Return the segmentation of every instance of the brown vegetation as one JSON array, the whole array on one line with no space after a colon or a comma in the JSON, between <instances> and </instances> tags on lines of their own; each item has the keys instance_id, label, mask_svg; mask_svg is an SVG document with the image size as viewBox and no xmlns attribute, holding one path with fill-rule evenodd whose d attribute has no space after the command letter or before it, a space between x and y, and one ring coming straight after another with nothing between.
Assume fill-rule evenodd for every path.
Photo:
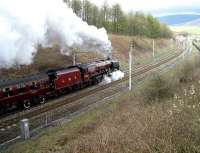
<instances>
[{"instance_id":1,"label":"brown vegetation","mask_svg":"<svg viewBox=\"0 0 200 153\"><path fill-rule=\"evenodd\" d=\"M152 75L143 92L143 99L147 104L151 104L157 102L161 102L166 101L164 100L173 96L173 93L175 88L176 82L174 82L174 80L169 81L168 79L156 73Z\"/></svg>"},{"instance_id":2,"label":"brown vegetation","mask_svg":"<svg viewBox=\"0 0 200 153\"><path fill-rule=\"evenodd\" d=\"M117 153L126 152L150 153L161 152L172 153L170 152L187 153L191 152L195 153L199 152L200 146L200 140L199 136L200 130L200 102L199 104L200 96L200 83L199 81L200 77L194 77L193 73L190 74L190 81L183 85L176 81L173 85L168 83L172 80L164 81L160 81L164 79L160 76L156 76L155 79L151 80L154 91L149 93L151 97L154 97L154 103L150 105L145 102L143 98L137 98L137 104L135 98L129 99L120 103L109 115L103 122L90 133L82 133L78 138L67 143L59 149L59 151L64 150L70 153L103 153L101 152L108 153L113 152ZM197 65L193 63L187 66L190 67L191 72L198 69ZM171 89L174 88L174 97L169 95L169 89ZM145 90L148 92L142 92L142 96L152 90ZM179 73L175 73L173 77L175 76L179 78ZM162 91L160 88L162 83Z\"/></svg>"},{"instance_id":3,"label":"brown vegetation","mask_svg":"<svg viewBox=\"0 0 200 153\"><path fill-rule=\"evenodd\" d=\"M125 93L121 96L113 100L114 104L105 106L99 111L89 113L70 124L70 129L67 125L52 132L41 137L37 141L33 140L27 144L23 145L17 145L15 152L36 152L40 153L45 152L51 153L55 152L62 153L120 153L159 153L163 152L170 153L198 153L200 149L200 139L199 135L200 131L200 82L200 77L195 72L200 70L198 56L198 59L187 65L191 71L187 75L190 79L185 82L180 82L181 75L179 71L183 71L183 67L181 65L172 73L168 75L154 77L143 86L135 96L130 93ZM152 103L149 103L145 96L150 90L147 89L150 83L154 91L147 94L152 98L153 96ZM162 94L167 96L160 96L154 93L159 93L161 85L168 88L162 88ZM169 89L173 90L173 95L168 93ZM174 82L169 84L172 80Z\"/></svg>"}]
</instances>

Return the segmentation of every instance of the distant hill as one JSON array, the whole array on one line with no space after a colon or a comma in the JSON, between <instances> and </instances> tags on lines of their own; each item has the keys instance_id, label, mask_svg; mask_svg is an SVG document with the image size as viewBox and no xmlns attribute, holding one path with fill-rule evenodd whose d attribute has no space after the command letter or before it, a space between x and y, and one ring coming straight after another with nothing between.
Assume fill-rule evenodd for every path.
<instances>
[{"instance_id":1,"label":"distant hill","mask_svg":"<svg viewBox=\"0 0 200 153\"><path fill-rule=\"evenodd\" d=\"M196 20L191 21L184 24L184 26L200 26L200 19L196 19Z\"/></svg>"},{"instance_id":2,"label":"distant hill","mask_svg":"<svg viewBox=\"0 0 200 153\"><path fill-rule=\"evenodd\" d=\"M178 14L174 15L168 15L159 17L157 18L161 21L160 22L170 25L181 25L190 24L188 23L193 24L197 24L197 22L200 26L200 15L196 14Z\"/></svg>"},{"instance_id":3,"label":"distant hill","mask_svg":"<svg viewBox=\"0 0 200 153\"><path fill-rule=\"evenodd\" d=\"M190 34L199 35L200 35L200 27L198 26L193 26L187 25L189 26L170 26L171 30L178 33L185 33L185 32Z\"/></svg>"}]
</instances>

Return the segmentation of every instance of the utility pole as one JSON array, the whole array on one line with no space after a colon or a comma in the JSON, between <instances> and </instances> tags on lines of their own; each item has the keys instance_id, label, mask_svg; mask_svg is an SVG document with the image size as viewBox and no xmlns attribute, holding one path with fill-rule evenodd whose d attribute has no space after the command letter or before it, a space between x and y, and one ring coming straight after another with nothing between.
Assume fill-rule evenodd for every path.
<instances>
[{"instance_id":1,"label":"utility pole","mask_svg":"<svg viewBox=\"0 0 200 153\"><path fill-rule=\"evenodd\" d=\"M134 41L131 41L129 55L129 91L133 90L132 89L132 56L133 48L134 46L132 45L134 45L133 42Z\"/></svg>"},{"instance_id":2,"label":"utility pole","mask_svg":"<svg viewBox=\"0 0 200 153\"><path fill-rule=\"evenodd\" d=\"M152 46L153 54L153 58L155 58L155 42L153 38L153 48Z\"/></svg>"}]
</instances>

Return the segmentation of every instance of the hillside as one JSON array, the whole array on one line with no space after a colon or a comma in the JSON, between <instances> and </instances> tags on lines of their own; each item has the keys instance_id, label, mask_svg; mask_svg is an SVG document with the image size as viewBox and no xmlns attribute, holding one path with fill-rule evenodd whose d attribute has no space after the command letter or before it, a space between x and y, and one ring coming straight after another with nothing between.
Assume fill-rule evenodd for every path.
<instances>
[{"instance_id":1,"label":"hillside","mask_svg":"<svg viewBox=\"0 0 200 153\"><path fill-rule=\"evenodd\" d=\"M72 121L68 123L59 125L58 127L48 129L39 136L35 137L28 141L24 142L20 142L13 146L8 152L13 153L41 153L45 152L52 153L56 152L61 153L109 153L113 152L118 153L127 153L131 152L140 153L159 153L163 152L170 153L198 153L200 148L200 140L199 136L200 128L200 117L199 94L200 90L199 81L199 73L200 69L199 54L197 54L196 58L190 57L190 59L184 63L181 63L171 71L162 75L155 75L150 79L146 80L139 89L135 89L131 92L125 92L109 101L110 103L102 105L102 106L76 118Z\"/></svg>"},{"instance_id":2,"label":"hillside","mask_svg":"<svg viewBox=\"0 0 200 153\"><path fill-rule=\"evenodd\" d=\"M200 34L200 28L197 26L170 26L171 30L177 33L187 33L191 34L198 35Z\"/></svg>"},{"instance_id":3,"label":"hillside","mask_svg":"<svg viewBox=\"0 0 200 153\"><path fill-rule=\"evenodd\" d=\"M0 72L0 79L8 79L13 78L20 77L24 75L32 74L54 68L70 66L72 65L72 57L68 56L61 55L59 51L59 47L54 46L56 47L44 49L43 48L39 48L37 53L32 64L28 66L22 66L17 68L5 69L1 69ZM113 57L116 59L120 60L121 64L123 68L126 68L128 64L127 61L128 56L129 44L132 38L127 36L111 35L110 34L110 39L112 43L113 47ZM136 64L140 64L143 63L144 59L149 59L149 61L152 60L152 40L147 38L142 38L136 37L134 38L135 42L135 46L134 53ZM88 53L82 53L77 55L77 63L86 63L100 59L104 59L103 58L100 54L92 52ZM170 40L166 39L160 39L155 41L155 45L156 51L160 54L168 52L172 49L172 45Z\"/></svg>"},{"instance_id":4,"label":"hillside","mask_svg":"<svg viewBox=\"0 0 200 153\"><path fill-rule=\"evenodd\" d=\"M184 24L184 26L200 26L200 18L199 18L195 20L193 20Z\"/></svg>"},{"instance_id":5,"label":"hillside","mask_svg":"<svg viewBox=\"0 0 200 153\"><path fill-rule=\"evenodd\" d=\"M152 39L140 37L119 36L117 35L110 35L110 38L113 45L113 52L114 58L119 59L121 63L121 65L125 67L126 69L128 63L127 61L128 57L128 53L131 39L133 38L134 42L134 49L133 53L134 57L134 61L135 65L143 64L149 62L153 60L152 55ZM170 52L175 51L177 51L177 49L175 45L173 43L171 39L155 39L155 48L156 56L158 57Z\"/></svg>"},{"instance_id":6,"label":"hillside","mask_svg":"<svg viewBox=\"0 0 200 153\"><path fill-rule=\"evenodd\" d=\"M61 67L71 66L72 64L72 58L71 56L67 56L61 55L59 51L59 47L54 46L56 47L44 49L39 47L38 51L37 55L36 55L32 64L28 66L22 66L18 68L6 69L4 69L0 70L0 74L1 74L0 78L2 79L7 78L12 78L19 77L24 75L37 73L43 71L54 68ZM126 36L110 35L110 39L112 43L113 47L113 57L121 61L122 66L126 67L128 63L127 62L129 46L130 40L131 42L131 37ZM152 56L152 40L147 38L140 38L134 37L135 43L135 48L134 53L136 60L137 58L137 63L135 64L140 64L144 58L149 58L149 60ZM100 54L92 52L88 53L82 53L77 55L77 63L85 63L93 61L100 59L104 59L103 58ZM170 40L165 39L161 40L156 40L156 50L164 53L168 51L172 46L168 45L170 44Z\"/></svg>"}]
</instances>

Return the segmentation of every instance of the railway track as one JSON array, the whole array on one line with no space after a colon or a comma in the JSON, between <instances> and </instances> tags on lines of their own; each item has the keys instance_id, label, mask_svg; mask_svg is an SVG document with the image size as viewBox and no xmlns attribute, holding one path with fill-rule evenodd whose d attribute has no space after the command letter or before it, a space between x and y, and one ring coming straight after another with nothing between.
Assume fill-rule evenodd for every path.
<instances>
[{"instance_id":1,"label":"railway track","mask_svg":"<svg viewBox=\"0 0 200 153\"><path fill-rule=\"evenodd\" d=\"M197 42L193 41L192 44L199 52L200 50L200 48Z\"/></svg>"},{"instance_id":2,"label":"railway track","mask_svg":"<svg viewBox=\"0 0 200 153\"><path fill-rule=\"evenodd\" d=\"M20 111L25 112L23 110L19 110L13 109L15 110L10 110L10 111L3 113L5 114L0 114L0 130L2 126L2 124L1 123L7 119L7 116L12 116L14 114L18 114L16 113L20 114ZM155 63L153 60L153 63L150 63L143 65L136 66L134 67L132 72L135 73L133 72L139 71L139 70L149 66ZM174 54L175 53L168 53L170 54L166 54L165 57L166 58L167 58ZM124 71L126 75L128 72L128 71ZM36 107L38 106L33 106L32 109L35 107ZM48 100L51 101L53 100Z\"/></svg>"},{"instance_id":3,"label":"railway track","mask_svg":"<svg viewBox=\"0 0 200 153\"><path fill-rule=\"evenodd\" d=\"M25 118L34 119L38 118L41 114L44 114L61 107L66 107L67 115L75 111L73 110L78 110L82 108L85 105L89 105L92 100L85 100L88 102L84 102L83 97L88 97L91 95L95 95L95 93L101 92L101 94L97 95L101 98L100 99L107 94L105 91L113 86L116 86L128 80L128 75L124 75L126 76L121 80L106 85L94 87L88 88L90 89L80 91L80 92L65 96L46 104L33 109L29 111L22 112L2 119L0 121L0 144L6 141L6 139L8 140L12 139L9 132L12 128L12 131L19 130L18 126L17 126L20 120ZM146 65L138 67L133 71L132 77L137 78L135 77L144 76L141 74L145 74L145 73L154 69L174 59L180 55L182 53L174 53L176 54L171 54L167 56L159 61ZM30 125L33 129L38 127L37 122L35 122L34 125ZM115 93L115 89L112 89L111 93L108 94L112 94L111 95ZM58 109L58 114L62 115L63 112L59 112L59 110ZM124 86L119 86L122 87L124 90ZM4 130L5 128L9 130ZM14 138L14 134L12 137ZM104 94L101 96L99 95ZM116 89L119 90L121 89Z\"/></svg>"}]
</instances>

